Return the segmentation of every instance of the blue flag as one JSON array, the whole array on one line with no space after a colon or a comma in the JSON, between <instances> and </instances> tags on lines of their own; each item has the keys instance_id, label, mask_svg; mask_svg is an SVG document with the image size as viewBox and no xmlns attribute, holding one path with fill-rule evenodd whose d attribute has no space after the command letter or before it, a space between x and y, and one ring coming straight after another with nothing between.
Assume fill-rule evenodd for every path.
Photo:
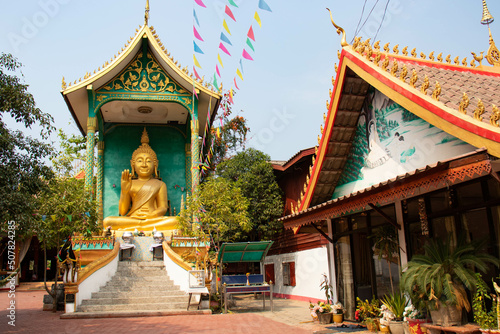
<instances>
[{"instance_id":1,"label":"blue flag","mask_svg":"<svg viewBox=\"0 0 500 334\"><path fill-rule=\"evenodd\" d=\"M222 31L221 34L220 39L226 43L232 46L232 44L225 34Z\"/></svg>"},{"instance_id":2,"label":"blue flag","mask_svg":"<svg viewBox=\"0 0 500 334\"><path fill-rule=\"evenodd\" d=\"M267 11L272 12L272 11L265 1L263 0L259 0L259 4L258 6L259 8Z\"/></svg>"},{"instance_id":3,"label":"blue flag","mask_svg":"<svg viewBox=\"0 0 500 334\"><path fill-rule=\"evenodd\" d=\"M204 53L198 46L195 41L193 41L194 47L194 51L201 54L205 54Z\"/></svg>"},{"instance_id":4,"label":"blue flag","mask_svg":"<svg viewBox=\"0 0 500 334\"><path fill-rule=\"evenodd\" d=\"M200 26L199 21L197 17L197 15L195 9L193 9L193 15L196 22L198 26Z\"/></svg>"}]
</instances>

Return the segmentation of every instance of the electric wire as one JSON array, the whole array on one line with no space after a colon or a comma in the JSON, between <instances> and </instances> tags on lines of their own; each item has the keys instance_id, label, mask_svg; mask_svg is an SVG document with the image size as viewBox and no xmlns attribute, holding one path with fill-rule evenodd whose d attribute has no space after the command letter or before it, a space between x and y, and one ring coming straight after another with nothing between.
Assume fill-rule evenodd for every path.
<instances>
[{"instance_id":1,"label":"electric wire","mask_svg":"<svg viewBox=\"0 0 500 334\"><path fill-rule=\"evenodd\" d=\"M354 35L351 41L351 45L353 43L354 39L355 38L358 31L359 26L361 22L364 12L367 1L368 0L365 0L363 5L361 14L356 28L355 31Z\"/></svg>"},{"instance_id":2,"label":"electric wire","mask_svg":"<svg viewBox=\"0 0 500 334\"><path fill-rule=\"evenodd\" d=\"M360 32L363 28L367 21L371 15L373 11L377 5L379 1L380 0L377 0L372 8L369 13L367 17L364 21L362 25L359 29L360 30L356 32L355 35L356 36L358 32Z\"/></svg>"},{"instance_id":3,"label":"electric wire","mask_svg":"<svg viewBox=\"0 0 500 334\"><path fill-rule=\"evenodd\" d=\"M390 0L387 0L387 1L384 11L383 16L374 38L373 41L376 41L376 39L380 30L381 27L384 21L387 10Z\"/></svg>"}]
</instances>

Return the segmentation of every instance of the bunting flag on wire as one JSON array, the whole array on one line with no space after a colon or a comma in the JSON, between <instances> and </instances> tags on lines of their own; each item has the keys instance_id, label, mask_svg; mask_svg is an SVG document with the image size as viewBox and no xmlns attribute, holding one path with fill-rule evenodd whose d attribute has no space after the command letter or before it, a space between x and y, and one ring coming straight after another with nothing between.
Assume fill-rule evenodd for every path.
<instances>
[{"instance_id":1,"label":"bunting flag on wire","mask_svg":"<svg viewBox=\"0 0 500 334\"><path fill-rule=\"evenodd\" d=\"M216 65L216 69L217 75L221 78L220 72L217 63Z\"/></svg>"},{"instance_id":2,"label":"bunting flag on wire","mask_svg":"<svg viewBox=\"0 0 500 334\"><path fill-rule=\"evenodd\" d=\"M201 80L201 78L197 72L195 68L195 66L193 66L193 71L195 75L195 77L199 80Z\"/></svg>"},{"instance_id":3,"label":"bunting flag on wire","mask_svg":"<svg viewBox=\"0 0 500 334\"><path fill-rule=\"evenodd\" d=\"M238 86L237 87L236 78L234 78L234 82L235 86L238 90L240 90Z\"/></svg>"},{"instance_id":4,"label":"bunting flag on wire","mask_svg":"<svg viewBox=\"0 0 500 334\"><path fill-rule=\"evenodd\" d=\"M206 8L205 4L201 1L203 0L194 0L196 4L197 4L202 7Z\"/></svg>"},{"instance_id":5,"label":"bunting flag on wire","mask_svg":"<svg viewBox=\"0 0 500 334\"><path fill-rule=\"evenodd\" d=\"M247 37L253 40L254 42L255 40L255 39L252 25L251 25L247 34Z\"/></svg>"},{"instance_id":6,"label":"bunting flag on wire","mask_svg":"<svg viewBox=\"0 0 500 334\"><path fill-rule=\"evenodd\" d=\"M196 12L196 11L193 7L193 16L198 26L200 26L200 25Z\"/></svg>"},{"instance_id":7,"label":"bunting flag on wire","mask_svg":"<svg viewBox=\"0 0 500 334\"><path fill-rule=\"evenodd\" d=\"M223 44L222 41L219 46L220 49L225 53L230 56L232 55L229 53L229 52Z\"/></svg>"},{"instance_id":8,"label":"bunting flag on wire","mask_svg":"<svg viewBox=\"0 0 500 334\"><path fill-rule=\"evenodd\" d=\"M224 18L223 23L223 25L224 29L229 33L227 34L231 35L231 33L227 24L226 20Z\"/></svg>"},{"instance_id":9,"label":"bunting flag on wire","mask_svg":"<svg viewBox=\"0 0 500 334\"><path fill-rule=\"evenodd\" d=\"M197 42L193 41L194 47L194 52L202 54L204 54L204 53L199 46L195 43Z\"/></svg>"},{"instance_id":10,"label":"bunting flag on wire","mask_svg":"<svg viewBox=\"0 0 500 334\"><path fill-rule=\"evenodd\" d=\"M196 66L200 68L202 68L197 59L196 58L195 54L193 54L194 64Z\"/></svg>"},{"instance_id":11,"label":"bunting flag on wire","mask_svg":"<svg viewBox=\"0 0 500 334\"><path fill-rule=\"evenodd\" d=\"M225 9L225 13L236 22L236 20L232 12L228 6L226 5Z\"/></svg>"},{"instance_id":12,"label":"bunting flag on wire","mask_svg":"<svg viewBox=\"0 0 500 334\"><path fill-rule=\"evenodd\" d=\"M239 62L240 64L241 72L244 73L243 68L242 61L241 57Z\"/></svg>"},{"instance_id":13,"label":"bunting flag on wire","mask_svg":"<svg viewBox=\"0 0 500 334\"><path fill-rule=\"evenodd\" d=\"M234 2L233 0L228 0L229 4L230 4L235 7L238 8L239 8Z\"/></svg>"},{"instance_id":14,"label":"bunting flag on wire","mask_svg":"<svg viewBox=\"0 0 500 334\"><path fill-rule=\"evenodd\" d=\"M259 25L259 27L262 27L261 19L260 18L257 11L256 10L254 17L255 21L256 20Z\"/></svg>"},{"instance_id":15,"label":"bunting flag on wire","mask_svg":"<svg viewBox=\"0 0 500 334\"><path fill-rule=\"evenodd\" d=\"M194 27L193 25L193 31L195 38L196 38L201 41L205 41L203 39L196 29L195 25ZM196 18L196 15L195 18L197 22L198 22Z\"/></svg>"},{"instance_id":16,"label":"bunting flag on wire","mask_svg":"<svg viewBox=\"0 0 500 334\"><path fill-rule=\"evenodd\" d=\"M267 11L272 12L271 8L270 8L264 0L259 0L258 8L259 6L259 8Z\"/></svg>"},{"instance_id":17,"label":"bunting flag on wire","mask_svg":"<svg viewBox=\"0 0 500 334\"><path fill-rule=\"evenodd\" d=\"M243 50L242 57L248 60L254 61L253 60L253 59L248 52L244 49Z\"/></svg>"},{"instance_id":18,"label":"bunting flag on wire","mask_svg":"<svg viewBox=\"0 0 500 334\"><path fill-rule=\"evenodd\" d=\"M249 38L247 38L246 43L252 50L253 51L255 52L255 50Z\"/></svg>"},{"instance_id":19,"label":"bunting flag on wire","mask_svg":"<svg viewBox=\"0 0 500 334\"><path fill-rule=\"evenodd\" d=\"M221 31L220 39L224 42L232 46L232 44L228 37L222 32Z\"/></svg>"},{"instance_id":20,"label":"bunting flag on wire","mask_svg":"<svg viewBox=\"0 0 500 334\"><path fill-rule=\"evenodd\" d=\"M238 70L237 68L236 73L243 82L243 78L241 73L239 69Z\"/></svg>"}]
</instances>

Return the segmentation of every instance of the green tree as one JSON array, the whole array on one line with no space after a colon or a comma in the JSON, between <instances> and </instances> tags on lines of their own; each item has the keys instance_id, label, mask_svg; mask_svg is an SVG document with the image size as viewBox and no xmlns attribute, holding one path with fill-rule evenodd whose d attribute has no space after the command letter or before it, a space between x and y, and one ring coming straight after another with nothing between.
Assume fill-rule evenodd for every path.
<instances>
[{"instance_id":1,"label":"green tree","mask_svg":"<svg viewBox=\"0 0 500 334\"><path fill-rule=\"evenodd\" d=\"M16 233L18 238L32 234L35 221L33 215L36 209L36 196L47 187L47 180L53 176L52 170L46 165L47 159L51 157L53 153L51 145L26 135L22 131L9 129L5 123L5 116L9 116L18 123L22 124L26 128L30 128L36 124L40 129L41 138L46 140L53 129L53 117L37 108L33 96L28 91L28 86L22 82L20 69L22 65L12 55L3 53L0 56L0 168L2 172L0 176L0 229L5 231L7 227L7 221L16 221Z\"/></svg>"},{"instance_id":2,"label":"green tree","mask_svg":"<svg viewBox=\"0 0 500 334\"><path fill-rule=\"evenodd\" d=\"M78 180L74 178L59 177L51 179L48 183L48 187L42 191L38 197L38 213L36 216L38 221L38 225L36 230L38 239L42 242L44 251L44 263L46 263L46 250L52 248L56 247L60 248L64 240L75 233L80 233L86 236L90 236L95 232L101 231L97 221L97 206L95 201L84 188L84 180ZM48 290L46 282L46 270L44 274L44 281L46 290L53 298L54 306L53 310L56 311L56 303L57 279L59 275L59 267L58 267L54 284L54 291Z\"/></svg>"},{"instance_id":3,"label":"green tree","mask_svg":"<svg viewBox=\"0 0 500 334\"><path fill-rule=\"evenodd\" d=\"M65 133L62 129L59 129L58 134L60 148L58 154L54 156L51 160L54 172L60 177L72 177L80 171L84 161L86 152L86 139L81 135L77 135L73 134L69 135Z\"/></svg>"},{"instance_id":4,"label":"green tree","mask_svg":"<svg viewBox=\"0 0 500 334\"><path fill-rule=\"evenodd\" d=\"M235 241L241 238L245 232L249 232L252 228L252 223L248 216L248 201L242 194L240 189L224 178L210 178L199 187L195 193L186 200L186 207L182 209L178 217L179 225L184 234L199 237L203 240L212 240L217 250L221 243Z\"/></svg>"},{"instance_id":5,"label":"green tree","mask_svg":"<svg viewBox=\"0 0 500 334\"><path fill-rule=\"evenodd\" d=\"M283 212L283 204L282 193L275 179L272 166L269 163L270 157L262 152L252 148L249 148L222 162L217 166L216 175L231 181L237 187L241 189L242 193L249 201L248 214L252 222L253 230L241 239L251 241L271 239L276 232L280 231L282 227L282 223L277 220Z\"/></svg>"}]
</instances>

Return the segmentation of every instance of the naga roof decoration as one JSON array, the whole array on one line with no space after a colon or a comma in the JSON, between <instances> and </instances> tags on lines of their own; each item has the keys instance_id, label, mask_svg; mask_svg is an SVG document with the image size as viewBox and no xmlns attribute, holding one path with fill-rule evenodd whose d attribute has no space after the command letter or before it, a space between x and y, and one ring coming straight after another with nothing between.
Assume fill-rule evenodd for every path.
<instances>
[{"instance_id":1,"label":"naga roof decoration","mask_svg":"<svg viewBox=\"0 0 500 334\"><path fill-rule=\"evenodd\" d=\"M490 30L489 47L486 58L492 66L485 66L482 62L484 52L472 53L473 58L470 62L465 58L461 60L457 56L452 60L451 55L444 56L440 52L436 57L434 51L427 55L421 52L419 58L414 47L410 52L406 46L399 50L399 45L395 45L391 50L388 43L381 48L379 40L371 46L370 39L363 41L357 36L351 46L346 42L345 31L331 20L341 38L342 52L338 51L339 65L335 64L336 78L332 77L333 88L326 103L328 113L324 118L311 168L297 207L293 209L294 214L330 200L340 177L352 145L357 122L370 85L374 87L392 100L429 123L476 147L485 147L489 154L500 158L500 112L498 107L500 103L500 53L495 45Z\"/></svg>"},{"instance_id":2,"label":"naga roof decoration","mask_svg":"<svg viewBox=\"0 0 500 334\"><path fill-rule=\"evenodd\" d=\"M210 83L206 82L202 79L196 79L189 71L187 66L183 67L167 50L158 36L153 26L148 26L147 23L137 28L134 36L129 39L120 52L92 73L86 72L83 78L67 83L64 77L62 79L62 86L61 93L65 99L82 133L86 134L86 122L88 115L88 103L87 98L88 90L95 92L103 89L113 80L126 68L130 65L142 50L143 46L143 39L147 43L149 56L154 59L158 70L162 71L170 77L174 86L180 86L176 90L185 90L187 94L192 95L193 90L193 86L200 99L199 104L199 110L208 110L209 100L212 99L212 110L216 109L222 96ZM200 123L204 122L203 115L200 113ZM170 85L165 84L164 87L168 92ZM215 115L211 110L210 115ZM205 128L200 126L201 131Z\"/></svg>"}]
</instances>

